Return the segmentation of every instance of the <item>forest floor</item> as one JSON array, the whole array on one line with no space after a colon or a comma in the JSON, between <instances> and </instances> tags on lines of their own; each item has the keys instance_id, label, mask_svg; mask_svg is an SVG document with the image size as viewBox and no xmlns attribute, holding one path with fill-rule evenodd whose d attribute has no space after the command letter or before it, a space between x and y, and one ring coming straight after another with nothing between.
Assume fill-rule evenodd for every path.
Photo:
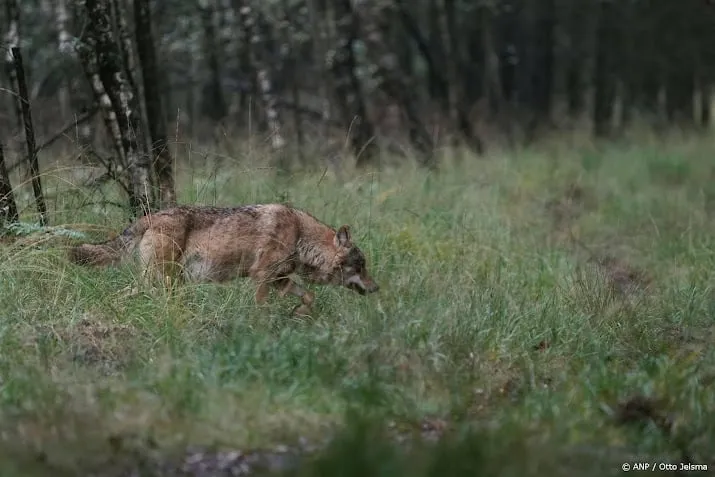
<instances>
[{"instance_id":1,"label":"forest floor","mask_svg":"<svg viewBox=\"0 0 715 477\"><path fill-rule=\"evenodd\" d=\"M346 182L320 170L281 178L248 159L224 159L219 166L199 154L180 153L177 177L180 202L221 205L289 201L334 226L349 223L381 291L365 298L345 289L316 287L316 316L308 320L289 317L294 300L274 297L266 309L254 306L254 285L246 279L223 285L187 285L172 295L158 289L130 297L121 290L135 283L138 270L130 265L104 270L77 267L66 260L66 247L81 240L61 235L63 229L84 231L89 240L102 241L127 225L124 212L110 205L87 205L100 197L78 184L83 172L47 162L42 166L51 212L52 230L5 239L0 245L0 465L1 475L151 475L151 470L169 475L240 475L251 467L304 476L457 476L481 474L499 476L618 475L624 463L715 465L715 281L715 143L711 137L602 146L548 146L463 160L433 174L409 166L353 175ZM27 185L18 195L26 211L22 220L34 221ZM111 200L122 200L110 186L102 190Z\"/></svg>"}]
</instances>

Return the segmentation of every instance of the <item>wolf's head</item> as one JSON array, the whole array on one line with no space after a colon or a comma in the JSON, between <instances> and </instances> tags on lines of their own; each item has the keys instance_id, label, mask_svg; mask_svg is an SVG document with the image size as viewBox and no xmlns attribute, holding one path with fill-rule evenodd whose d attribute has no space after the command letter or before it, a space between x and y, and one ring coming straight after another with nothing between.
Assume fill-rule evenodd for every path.
<instances>
[{"instance_id":1,"label":"wolf's head","mask_svg":"<svg viewBox=\"0 0 715 477\"><path fill-rule=\"evenodd\" d=\"M346 287L362 295L377 292L379 287L370 276L367 269L365 256L359 248L352 242L349 226L343 225L337 230L334 241L334 244L338 252L337 268L332 275L333 282Z\"/></svg>"}]
</instances>

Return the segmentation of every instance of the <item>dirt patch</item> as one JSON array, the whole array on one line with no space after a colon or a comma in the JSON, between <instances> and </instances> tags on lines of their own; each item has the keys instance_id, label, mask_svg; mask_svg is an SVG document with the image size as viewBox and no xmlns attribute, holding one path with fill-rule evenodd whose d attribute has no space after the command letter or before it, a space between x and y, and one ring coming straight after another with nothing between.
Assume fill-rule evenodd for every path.
<instances>
[{"instance_id":1,"label":"dirt patch","mask_svg":"<svg viewBox=\"0 0 715 477\"><path fill-rule=\"evenodd\" d=\"M681 462L696 463L704 461L692 453L692 437L675 431L674 416L666 410L666 399L656 398L636 394L617 404L613 417L616 424L623 426L630 426L644 429L650 424L655 426L678 454ZM674 475L684 475L684 472L676 471Z\"/></svg>"},{"instance_id":2,"label":"dirt patch","mask_svg":"<svg viewBox=\"0 0 715 477\"><path fill-rule=\"evenodd\" d=\"M586 212L595 209L597 205L597 201L593 192L577 183L571 183L545 204L546 213L553 219L553 233L557 241L582 252L579 261L593 266L585 268L600 274L610 291L619 297L625 297L648 288L652 282L652 277L644 271L634 266L626 260L599 251L588 245L574 235L573 228L574 222ZM587 271L586 276L593 275Z\"/></svg>"},{"instance_id":3,"label":"dirt patch","mask_svg":"<svg viewBox=\"0 0 715 477\"><path fill-rule=\"evenodd\" d=\"M619 425L642 425L652 421L660 428L669 432L672 425L672 421L670 417L664 414L662 410L664 403L659 400L639 395L634 395L618 404L614 418Z\"/></svg>"},{"instance_id":4,"label":"dirt patch","mask_svg":"<svg viewBox=\"0 0 715 477\"><path fill-rule=\"evenodd\" d=\"M578 265L570 280L566 294L566 298L576 313L583 313L587 316L601 319L614 318L624 313L630 315L643 304L649 289L650 279L642 272L617 262L611 263L607 261L602 262L594 259Z\"/></svg>"},{"instance_id":5,"label":"dirt patch","mask_svg":"<svg viewBox=\"0 0 715 477\"><path fill-rule=\"evenodd\" d=\"M712 344L715 340L715 325L688 326L680 325L673 325L671 326L664 326L661 331L661 335L665 343L673 349L674 356L678 359L689 361L693 361L701 359L711 348ZM702 384L705 385L715 381L715 371L702 377Z\"/></svg>"},{"instance_id":6,"label":"dirt patch","mask_svg":"<svg viewBox=\"0 0 715 477\"><path fill-rule=\"evenodd\" d=\"M62 340L70 345L71 360L89 366L100 367L109 372L121 369L124 365L132 347L131 341L136 337L136 330L125 324L108 324L89 314L85 314L85 316L73 326L60 333Z\"/></svg>"},{"instance_id":7,"label":"dirt patch","mask_svg":"<svg viewBox=\"0 0 715 477\"><path fill-rule=\"evenodd\" d=\"M606 278L608 284L615 293L620 296L628 296L639 291L648 289L652 282L652 277L646 272L631 265L624 260L607 255L600 256L594 255L587 261L596 265Z\"/></svg>"}]
</instances>

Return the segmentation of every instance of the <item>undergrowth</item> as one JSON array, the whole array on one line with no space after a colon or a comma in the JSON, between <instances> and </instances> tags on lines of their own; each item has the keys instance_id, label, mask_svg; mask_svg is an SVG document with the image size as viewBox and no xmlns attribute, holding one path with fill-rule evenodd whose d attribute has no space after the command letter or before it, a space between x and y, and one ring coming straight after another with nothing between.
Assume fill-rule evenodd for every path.
<instances>
[{"instance_id":1,"label":"undergrowth","mask_svg":"<svg viewBox=\"0 0 715 477\"><path fill-rule=\"evenodd\" d=\"M317 288L316 318L300 320L289 317L294 301L273 297L268 310L254 307L252 282L187 285L172 295L158 289L131 297L121 291L135 283L138 270L130 265L104 270L81 268L67 262L65 248L81 239L102 240L126 226L125 210L89 204L92 198L46 166L54 229L36 229L29 211L0 244L0 467L5 475L72 475L117 464L117 438L147 443L170 454L190 444L245 449L333 437L327 450L293 473L302 476L472 475L476 470L488 475L607 475L620 473L622 462L651 461L712 463L715 447L715 407L713 341L714 294L712 142L702 138L669 145L626 145L600 149L537 149L466 159L435 174L408 167L352 175L348 182L329 174L304 172L278 178L270 171L225 158L213 171L206 162L179 161L178 186L180 202L222 205L284 201L307 210L333 226L349 223L381 292L364 298L345 289ZM440 444L415 443L410 451L400 447L386 429L416 430L432 419L447 423ZM633 418L634 402L650 402Z\"/></svg>"}]
</instances>

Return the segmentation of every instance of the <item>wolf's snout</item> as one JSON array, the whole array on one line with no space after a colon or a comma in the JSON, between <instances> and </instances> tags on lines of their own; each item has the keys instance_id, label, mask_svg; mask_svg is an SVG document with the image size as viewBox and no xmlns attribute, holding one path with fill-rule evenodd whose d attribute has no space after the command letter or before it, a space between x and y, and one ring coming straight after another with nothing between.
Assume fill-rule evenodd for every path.
<instances>
[{"instance_id":1,"label":"wolf's snout","mask_svg":"<svg viewBox=\"0 0 715 477\"><path fill-rule=\"evenodd\" d=\"M372 279L359 276L360 275L354 275L348 279L345 283L346 286L352 290L362 295L373 293L379 290L379 287Z\"/></svg>"}]
</instances>

